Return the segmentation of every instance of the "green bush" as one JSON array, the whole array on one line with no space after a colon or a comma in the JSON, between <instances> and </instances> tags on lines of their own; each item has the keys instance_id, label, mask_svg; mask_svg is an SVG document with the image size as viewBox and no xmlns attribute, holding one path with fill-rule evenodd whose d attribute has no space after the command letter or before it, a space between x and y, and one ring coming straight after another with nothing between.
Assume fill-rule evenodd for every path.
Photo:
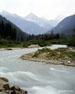
<instances>
[{"instance_id":1,"label":"green bush","mask_svg":"<svg viewBox=\"0 0 75 94\"><path fill-rule=\"evenodd\" d=\"M72 38L70 41L69 39L68 46L72 46L75 47L75 38Z\"/></svg>"},{"instance_id":2,"label":"green bush","mask_svg":"<svg viewBox=\"0 0 75 94\"><path fill-rule=\"evenodd\" d=\"M34 44L38 44L40 47L49 46L51 45L50 41L38 40L33 40L25 42L24 41L23 47L28 47L30 45Z\"/></svg>"},{"instance_id":3,"label":"green bush","mask_svg":"<svg viewBox=\"0 0 75 94\"><path fill-rule=\"evenodd\" d=\"M4 39L0 39L0 48L13 47L22 47L22 43L17 41L8 40Z\"/></svg>"}]
</instances>

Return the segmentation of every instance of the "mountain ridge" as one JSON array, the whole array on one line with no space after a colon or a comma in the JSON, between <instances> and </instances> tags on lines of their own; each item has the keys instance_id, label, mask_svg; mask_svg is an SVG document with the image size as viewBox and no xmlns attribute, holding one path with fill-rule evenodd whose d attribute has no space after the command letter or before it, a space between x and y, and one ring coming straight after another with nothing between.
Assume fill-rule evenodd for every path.
<instances>
[{"instance_id":1,"label":"mountain ridge","mask_svg":"<svg viewBox=\"0 0 75 94\"><path fill-rule=\"evenodd\" d=\"M6 38L10 37L10 39L20 41L26 41L26 40L29 35L28 34L24 32L11 22L4 17L0 15L0 35L2 38Z\"/></svg>"},{"instance_id":2,"label":"mountain ridge","mask_svg":"<svg viewBox=\"0 0 75 94\"><path fill-rule=\"evenodd\" d=\"M6 12L7 11L3 11L2 13L1 11L1 15L8 19L9 20L16 25L23 31L29 34L35 34L33 35L43 34L47 32L49 30L53 28L52 24L51 26L50 23L48 22L49 21L43 18L40 18L38 17L34 14L32 13L28 15L32 17L31 18L35 19L33 20L29 19L29 21L27 18L23 17L21 17L15 14L16 15ZM33 17L34 16L36 17Z\"/></svg>"},{"instance_id":3,"label":"mountain ridge","mask_svg":"<svg viewBox=\"0 0 75 94\"><path fill-rule=\"evenodd\" d=\"M69 16L65 18L55 27L51 30L46 33L51 33L52 30L54 33L61 33L68 34L72 34L72 32L75 27L75 14L70 16Z\"/></svg>"},{"instance_id":4,"label":"mountain ridge","mask_svg":"<svg viewBox=\"0 0 75 94\"><path fill-rule=\"evenodd\" d=\"M16 16L13 16L13 14L4 15L7 13L3 14L1 12L2 17L3 16L13 23L19 27L22 31L32 35L32 34L36 35L45 33L46 32L48 31L46 29L42 27L38 24L34 22L25 20L24 18Z\"/></svg>"}]
</instances>

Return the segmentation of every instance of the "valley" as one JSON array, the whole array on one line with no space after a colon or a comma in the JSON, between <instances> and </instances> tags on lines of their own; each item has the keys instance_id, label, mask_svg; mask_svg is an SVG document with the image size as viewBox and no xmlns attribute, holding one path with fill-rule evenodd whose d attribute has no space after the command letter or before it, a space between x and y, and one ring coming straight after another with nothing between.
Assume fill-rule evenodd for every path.
<instances>
[{"instance_id":1,"label":"valley","mask_svg":"<svg viewBox=\"0 0 75 94\"><path fill-rule=\"evenodd\" d=\"M61 93L68 94L75 94L75 80L74 82L75 74L74 76L75 70L75 15L71 15L66 17L56 17L56 19L48 19L41 17L39 17L33 13L29 13L28 15L23 17L18 15L19 14L13 14L9 12L3 11L0 14L0 84L1 82L0 89L0 94L8 94L11 90L13 91L9 94L63 94ZM8 84L5 83L10 83L10 85ZM13 88L10 87L14 86L13 87ZM8 92L5 91L8 90ZM9 78L9 82L8 80Z\"/></svg>"}]
</instances>

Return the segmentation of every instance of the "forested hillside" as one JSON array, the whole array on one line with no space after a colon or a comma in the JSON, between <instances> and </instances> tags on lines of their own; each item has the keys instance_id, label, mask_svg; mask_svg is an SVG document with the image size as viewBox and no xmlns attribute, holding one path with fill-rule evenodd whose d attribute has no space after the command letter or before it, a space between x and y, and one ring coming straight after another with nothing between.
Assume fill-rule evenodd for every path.
<instances>
[{"instance_id":1,"label":"forested hillside","mask_svg":"<svg viewBox=\"0 0 75 94\"><path fill-rule=\"evenodd\" d=\"M9 21L4 18L5 17L0 16L0 37L6 39L10 40L23 41L27 41L29 37L29 35L24 32L22 32L19 28Z\"/></svg>"}]
</instances>

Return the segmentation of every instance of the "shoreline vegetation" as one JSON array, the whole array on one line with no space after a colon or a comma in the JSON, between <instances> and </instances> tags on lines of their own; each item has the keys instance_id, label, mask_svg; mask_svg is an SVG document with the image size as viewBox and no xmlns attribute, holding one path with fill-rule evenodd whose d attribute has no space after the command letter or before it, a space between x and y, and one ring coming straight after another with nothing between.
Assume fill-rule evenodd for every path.
<instances>
[{"instance_id":1,"label":"shoreline vegetation","mask_svg":"<svg viewBox=\"0 0 75 94\"><path fill-rule=\"evenodd\" d=\"M20 57L21 59L26 60L38 62L43 62L47 64L51 64L60 65L70 66L75 67L75 49L67 48L60 48L53 50L52 50L48 48L42 48L44 49L39 49L35 52L23 55Z\"/></svg>"},{"instance_id":2,"label":"shoreline vegetation","mask_svg":"<svg viewBox=\"0 0 75 94\"><path fill-rule=\"evenodd\" d=\"M54 34L52 30L51 34L47 34L37 35L31 35L30 38L29 36L27 40L23 41L24 40L11 39L10 36L5 38L6 37L2 37L0 34L0 48L27 48L31 45L37 45L41 47L50 46L53 44L57 44L68 45L70 48L70 46L75 47L75 30L74 28L73 33L72 35L58 34Z\"/></svg>"},{"instance_id":3,"label":"shoreline vegetation","mask_svg":"<svg viewBox=\"0 0 75 94\"><path fill-rule=\"evenodd\" d=\"M10 36L4 37L4 34L3 37L1 34L0 36L0 48L10 49L13 48L27 48L32 45L37 45L38 47L42 47L51 46L53 44L59 44L60 46L60 44L64 45L68 45L70 48L70 46L75 47L75 30L74 28L72 35L70 36L71 35L59 34L54 34L52 30L51 34L47 34L37 35L30 35L30 37L27 37L29 38L24 41L22 40L18 40L15 38L16 39L12 39ZM14 36L12 37L14 38Z\"/></svg>"}]
</instances>

